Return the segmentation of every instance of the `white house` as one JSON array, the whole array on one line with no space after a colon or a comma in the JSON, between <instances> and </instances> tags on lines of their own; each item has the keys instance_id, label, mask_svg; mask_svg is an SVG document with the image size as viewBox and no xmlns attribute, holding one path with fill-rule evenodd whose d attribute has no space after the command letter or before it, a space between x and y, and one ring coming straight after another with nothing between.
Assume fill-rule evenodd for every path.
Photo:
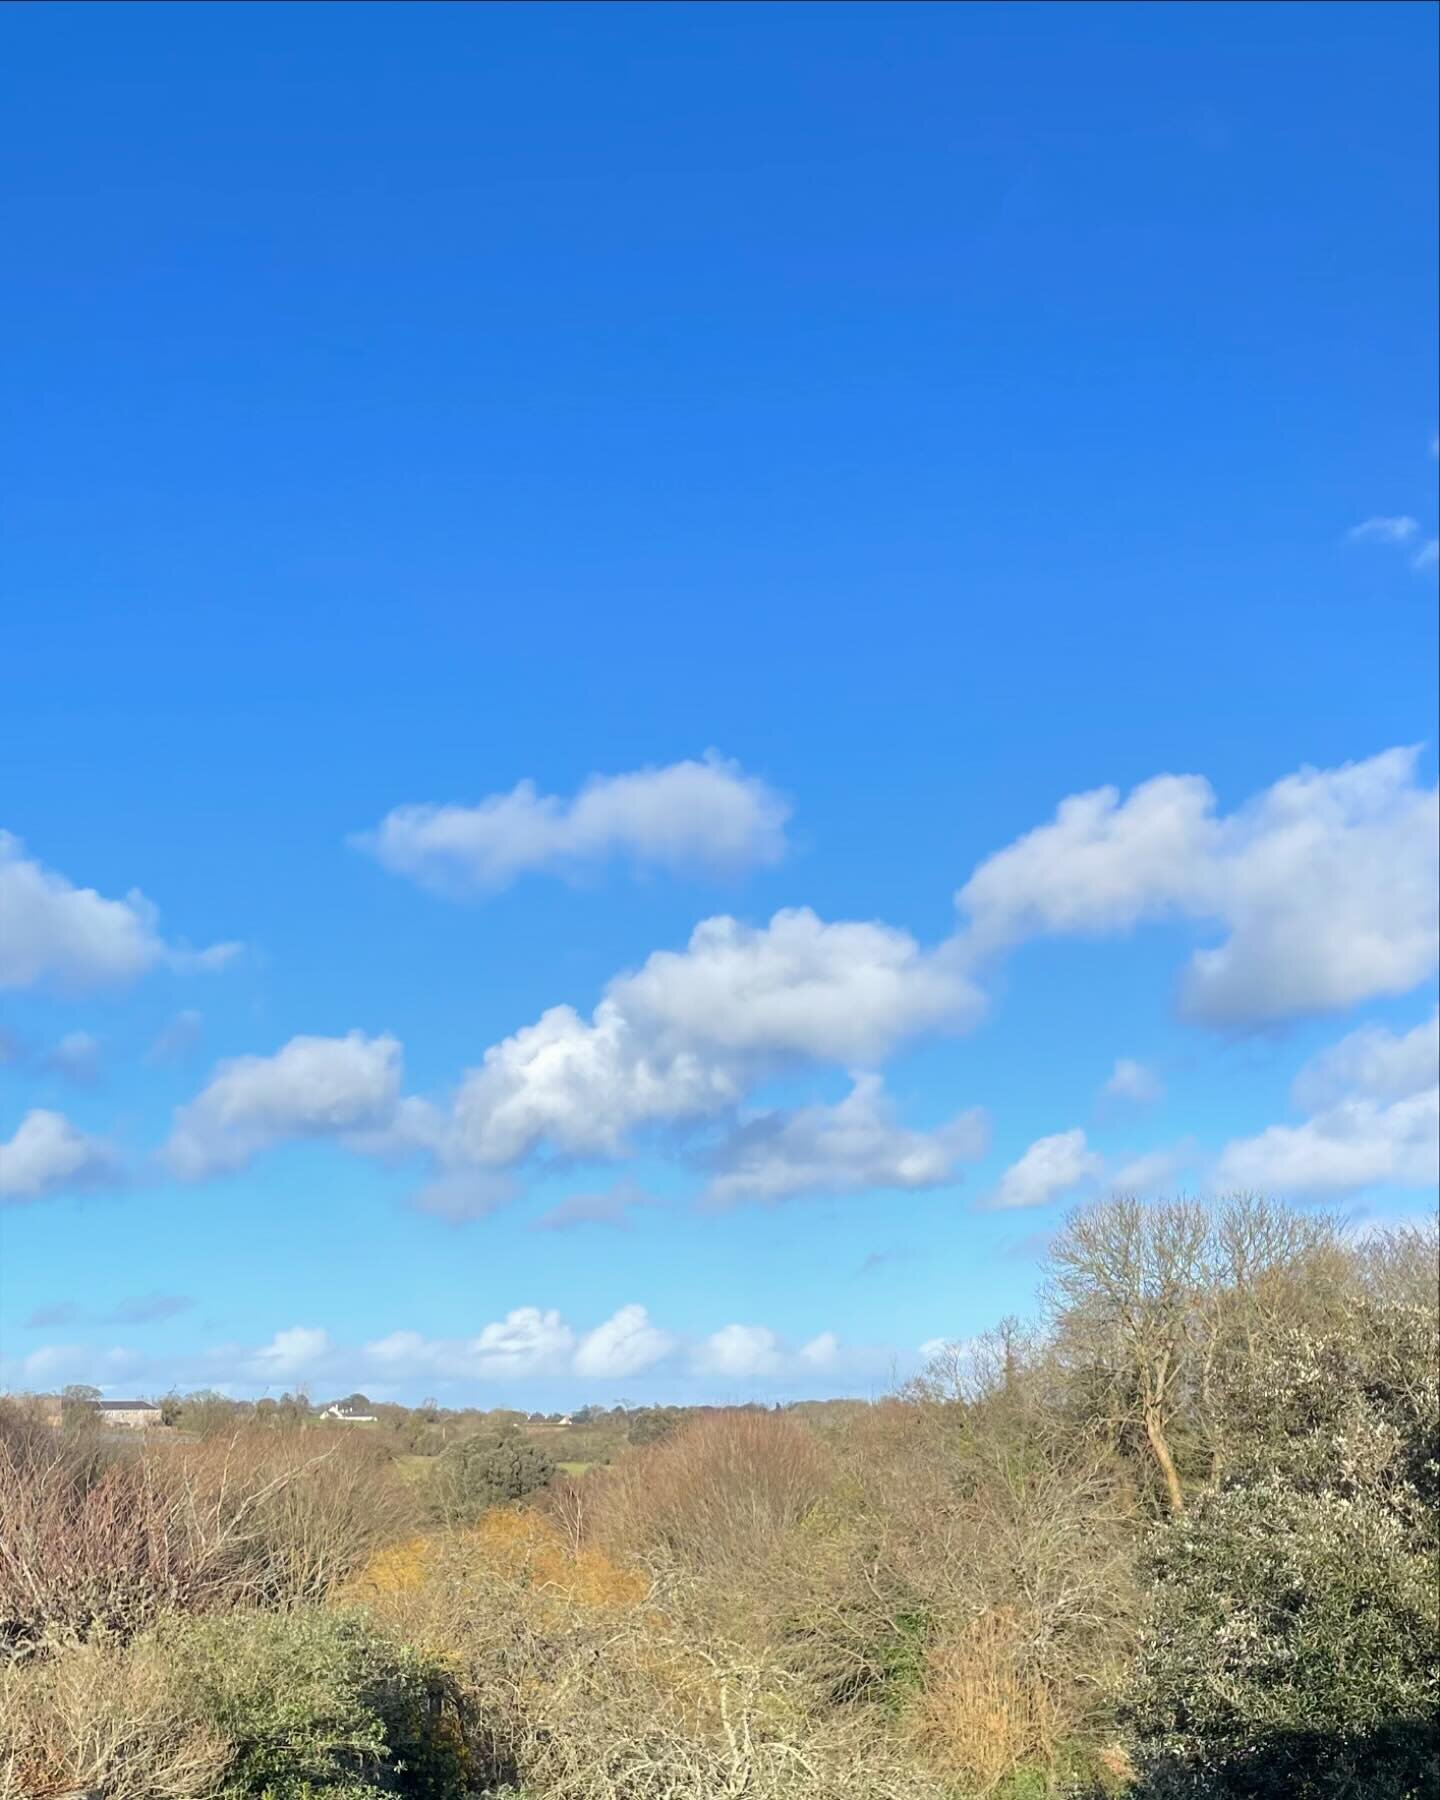
<instances>
[{"instance_id":1,"label":"white house","mask_svg":"<svg viewBox=\"0 0 1440 1800\"><path fill-rule=\"evenodd\" d=\"M324 1408L320 1414L321 1419L334 1422L355 1423L378 1423L377 1415L370 1413L354 1410L338 1401Z\"/></svg>"}]
</instances>

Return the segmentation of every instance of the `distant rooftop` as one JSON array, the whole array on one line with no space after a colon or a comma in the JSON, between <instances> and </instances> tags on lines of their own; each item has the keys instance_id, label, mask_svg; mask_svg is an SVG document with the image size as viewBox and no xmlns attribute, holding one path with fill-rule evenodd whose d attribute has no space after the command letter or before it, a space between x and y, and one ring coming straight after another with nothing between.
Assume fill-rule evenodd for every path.
<instances>
[{"instance_id":1,"label":"distant rooftop","mask_svg":"<svg viewBox=\"0 0 1440 1800\"><path fill-rule=\"evenodd\" d=\"M102 1399L91 1403L100 1411L136 1411L141 1410L160 1411L159 1406L151 1401L140 1399Z\"/></svg>"}]
</instances>

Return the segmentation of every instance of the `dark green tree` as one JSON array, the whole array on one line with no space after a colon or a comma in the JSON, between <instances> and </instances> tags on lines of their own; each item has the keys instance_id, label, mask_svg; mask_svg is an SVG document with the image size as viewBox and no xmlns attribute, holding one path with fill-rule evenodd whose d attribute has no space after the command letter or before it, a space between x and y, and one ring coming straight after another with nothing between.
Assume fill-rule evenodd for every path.
<instances>
[{"instance_id":1,"label":"dark green tree","mask_svg":"<svg viewBox=\"0 0 1440 1800\"><path fill-rule=\"evenodd\" d=\"M438 1507L444 1517L454 1520L472 1520L491 1508L519 1500L547 1485L555 1474L555 1463L542 1447L512 1430L477 1432L450 1446L441 1456L435 1482Z\"/></svg>"}]
</instances>

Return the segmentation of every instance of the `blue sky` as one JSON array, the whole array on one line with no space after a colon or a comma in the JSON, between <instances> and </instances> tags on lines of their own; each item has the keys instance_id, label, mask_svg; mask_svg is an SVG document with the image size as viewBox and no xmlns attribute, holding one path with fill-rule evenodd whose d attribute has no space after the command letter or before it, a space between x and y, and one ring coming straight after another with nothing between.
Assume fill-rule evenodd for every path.
<instances>
[{"instance_id":1,"label":"blue sky","mask_svg":"<svg viewBox=\"0 0 1440 1800\"><path fill-rule=\"evenodd\" d=\"M1154 1193L1248 1185L1385 1219L1432 1206L1435 1180L1436 11L1424 6L13 6L0 13L8 261L3 850L0 854L0 1376L11 1385L292 1387L514 1404L881 1391L931 1343L1030 1308L1045 1238L1069 1207L1120 1183Z\"/></svg>"}]
</instances>

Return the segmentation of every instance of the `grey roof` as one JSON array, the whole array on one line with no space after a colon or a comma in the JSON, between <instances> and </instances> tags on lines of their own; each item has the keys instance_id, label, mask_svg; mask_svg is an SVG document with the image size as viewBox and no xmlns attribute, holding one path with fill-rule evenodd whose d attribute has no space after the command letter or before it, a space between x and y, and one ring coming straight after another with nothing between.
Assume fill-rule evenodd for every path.
<instances>
[{"instance_id":1,"label":"grey roof","mask_svg":"<svg viewBox=\"0 0 1440 1800\"><path fill-rule=\"evenodd\" d=\"M161 1411L160 1407L155 1402L139 1399L102 1399L92 1403L101 1411Z\"/></svg>"}]
</instances>

